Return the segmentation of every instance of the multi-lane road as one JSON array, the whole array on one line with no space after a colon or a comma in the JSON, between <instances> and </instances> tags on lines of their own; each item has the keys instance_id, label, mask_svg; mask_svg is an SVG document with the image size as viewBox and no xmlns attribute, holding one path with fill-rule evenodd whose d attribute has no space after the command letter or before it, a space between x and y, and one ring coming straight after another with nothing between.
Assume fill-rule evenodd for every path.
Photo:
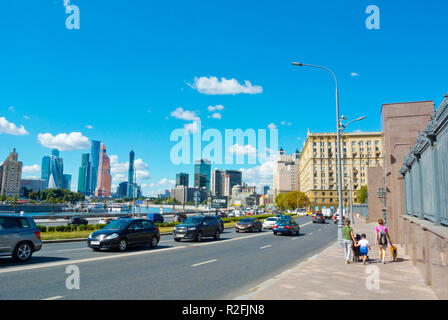
<instances>
[{"instance_id":1,"label":"multi-lane road","mask_svg":"<svg viewBox=\"0 0 448 320\"><path fill-rule=\"evenodd\" d=\"M232 299L242 295L262 282L269 279L301 261L317 253L336 240L336 227L331 221L324 224L313 224L310 216L296 219L301 226L300 236L274 236L270 230L259 233L237 233L232 229L226 229L218 241L206 239L202 242L175 242L171 236L162 236L158 248L152 249L146 247L131 249L125 253L101 251L96 252L86 247L86 242L45 244L42 250L35 253L28 263L15 263L9 258L0 256L0 299ZM79 289L67 289L66 281L73 273L66 274L67 267L74 265L79 271Z\"/></svg>"}]
</instances>

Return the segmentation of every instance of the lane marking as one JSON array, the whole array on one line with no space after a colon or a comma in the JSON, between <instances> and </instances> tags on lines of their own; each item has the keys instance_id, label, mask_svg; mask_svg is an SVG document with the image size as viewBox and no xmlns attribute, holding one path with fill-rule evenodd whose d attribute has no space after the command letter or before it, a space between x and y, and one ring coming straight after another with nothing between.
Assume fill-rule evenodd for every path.
<instances>
[{"instance_id":1,"label":"lane marking","mask_svg":"<svg viewBox=\"0 0 448 320\"><path fill-rule=\"evenodd\" d=\"M296 237L294 238L290 239L292 240L296 240L300 238Z\"/></svg>"},{"instance_id":2,"label":"lane marking","mask_svg":"<svg viewBox=\"0 0 448 320\"><path fill-rule=\"evenodd\" d=\"M210 260L203 262L191 265L193 267L194 267L210 263L218 261L216 260L218 259L214 259Z\"/></svg>"},{"instance_id":3,"label":"lane marking","mask_svg":"<svg viewBox=\"0 0 448 320\"><path fill-rule=\"evenodd\" d=\"M55 300L63 298L63 296L55 296L53 297L52 297L41 299L42 300Z\"/></svg>"},{"instance_id":4,"label":"lane marking","mask_svg":"<svg viewBox=\"0 0 448 320\"><path fill-rule=\"evenodd\" d=\"M89 248L76 248L74 249L67 249L55 250L58 252L67 252L71 251L84 250L91 249Z\"/></svg>"},{"instance_id":5,"label":"lane marking","mask_svg":"<svg viewBox=\"0 0 448 320\"><path fill-rule=\"evenodd\" d=\"M308 234L308 235L312 235L312 232Z\"/></svg>"},{"instance_id":6,"label":"lane marking","mask_svg":"<svg viewBox=\"0 0 448 320\"><path fill-rule=\"evenodd\" d=\"M318 232L322 231L322 229L318 229Z\"/></svg>"},{"instance_id":7,"label":"lane marking","mask_svg":"<svg viewBox=\"0 0 448 320\"><path fill-rule=\"evenodd\" d=\"M260 249L263 249L268 248L273 246L271 245L267 245L262 247L258 248Z\"/></svg>"}]
</instances>

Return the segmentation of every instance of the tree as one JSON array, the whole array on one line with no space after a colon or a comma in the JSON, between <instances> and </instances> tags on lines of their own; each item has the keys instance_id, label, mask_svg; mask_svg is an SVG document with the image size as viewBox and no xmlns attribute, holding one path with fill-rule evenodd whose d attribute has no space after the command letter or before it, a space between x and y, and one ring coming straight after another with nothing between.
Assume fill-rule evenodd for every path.
<instances>
[{"instance_id":1,"label":"tree","mask_svg":"<svg viewBox=\"0 0 448 320\"><path fill-rule=\"evenodd\" d=\"M357 193L357 202L360 203L366 203L366 201L368 197L368 190L367 186L362 186L358 192Z\"/></svg>"},{"instance_id":2,"label":"tree","mask_svg":"<svg viewBox=\"0 0 448 320\"><path fill-rule=\"evenodd\" d=\"M2 202L6 201L5 191L4 193L3 191L0 197L0 202Z\"/></svg>"}]
</instances>

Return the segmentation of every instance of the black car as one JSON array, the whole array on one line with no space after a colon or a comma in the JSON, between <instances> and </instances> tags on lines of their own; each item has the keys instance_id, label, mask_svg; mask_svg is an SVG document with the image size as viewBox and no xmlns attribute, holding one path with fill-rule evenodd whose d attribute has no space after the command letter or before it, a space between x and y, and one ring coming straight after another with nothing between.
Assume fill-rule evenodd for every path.
<instances>
[{"instance_id":1,"label":"black car","mask_svg":"<svg viewBox=\"0 0 448 320\"><path fill-rule=\"evenodd\" d=\"M131 219L123 219L113 220L103 228L89 235L87 242L87 246L97 251L103 248L112 249L117 249L123 252L130 246L148 244L152 248L157 247L160 237L159 229L155 226L153 222L147 219Z\"/></svg>"},{"instance_id":2,"label":"black car","mask_svg":"<svg viewBox=\"0 0 448 320\"><path fill-rule=\"evenodd\" d=\"M173 220L176 222L182 222L180 223L184 222L187 218L187 214L183 212L178 212L174 214Z\"/></svg>"},{"instance_id":3,"label":"black car","mask_svg":"<svg viewBox=\"0 0 448 320\"><path fill-rule=\"evenodd\" d=\"M88 220L81 217L71 217L70 219L69 217L68 225L88 225Z\"/></svg>"},{"instance_id":4,"label":"black car","mask_svg":"<svg viewBox=\"0 0 448 320\"><path fill-rule=\"evenodd\" d=\"M300 227L294 220L288 219L280 219L282 220L278 220L276 224L275 223L272 229L275 236L279 233L293 235L299 235L300 231Z\"/></svg>"},{"instance_id":5,"label":"black car","mask_svg":"<svg viewBox=\"0 0 448 320\"><path fill-rule=\"evenodd\" d=\"M313 223L324 223L325 225L325 218L322 213L318 212L317 212L313 214Z\"/></svg>"},{"instance_id":6,"label":"black car","mask_svg":"<svg viewBox=\"0 0 448 320\"><path fill-rule=\"evenodd\" d=\"M183 223L176 226L173 230L174 241L180 241L181 239L185 239L194 240L200 242L205 237L212 237L216 240L218 240L220 236L221 232L221 226L219 222L216 217L210 216L193 216L186 219Z\"/></svg>"}]
</instances>

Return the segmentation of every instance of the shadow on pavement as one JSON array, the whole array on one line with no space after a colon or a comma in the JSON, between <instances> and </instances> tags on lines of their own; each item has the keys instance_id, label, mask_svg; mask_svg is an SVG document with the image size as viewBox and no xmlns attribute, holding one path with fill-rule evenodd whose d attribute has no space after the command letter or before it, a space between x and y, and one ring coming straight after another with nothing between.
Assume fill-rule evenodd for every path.
<instances>
[{"instance_id":1,"label":"shadow on pavement","mask_svg":"<svg viewBox=\"0 0 448 320\"><path fill-rule=\"evenodd\" d=\"M29 261L23 262L18 262L14 261L11 257L0 257L0 268L3 267L8 267L21 266L39 264L43 263L56 262L60 261L69 260L68 258L58 257L51 257L33 256Z\"/></svg>"}]
</instances>

